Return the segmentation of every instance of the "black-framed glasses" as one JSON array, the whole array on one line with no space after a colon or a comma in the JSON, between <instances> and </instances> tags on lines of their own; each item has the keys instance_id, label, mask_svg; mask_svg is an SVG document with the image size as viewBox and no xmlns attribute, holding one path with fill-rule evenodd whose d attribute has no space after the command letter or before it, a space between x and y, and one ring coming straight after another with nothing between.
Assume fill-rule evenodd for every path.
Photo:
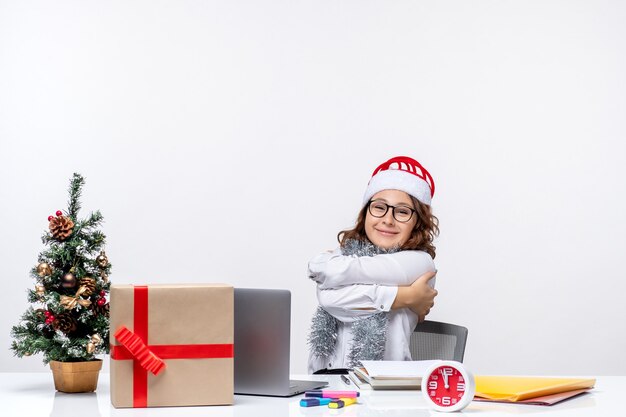
<instances>
[{"instance_id":1,"label":"black-framed glasses","mask_svg":"<svg viewBox=\"0 0 626 417\"><path fill-rule=\"evenodd\" d=\"M410 207L404 206L393 206L381 201L374 200L369 202L368 207L369 213L374 217L381 218L385 216L390 208L392 209L392 214L394 219L399 222L404 223L410 221L413 215L416 211Z\"/></svg>"}]
</instances>

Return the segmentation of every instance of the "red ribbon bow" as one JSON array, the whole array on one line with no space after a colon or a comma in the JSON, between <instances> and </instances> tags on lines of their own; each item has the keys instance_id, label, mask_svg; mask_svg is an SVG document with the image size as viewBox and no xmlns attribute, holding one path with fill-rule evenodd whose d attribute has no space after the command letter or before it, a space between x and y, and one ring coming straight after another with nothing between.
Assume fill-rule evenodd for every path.
<instances>
[{"instance_id":1,"label":"red ribbon bow","mask_svg":"<svg viewBox=\"0 0 626 417\"><path fill-rule=\"evenodd\" d=\"M139 336L129 330L125 326L121 326L114 335L117 340L122 344L139 363L142 368L156 375L164 369L166 365L163 360L154 354L143 342Z\"/></svg>"}]
</instances>

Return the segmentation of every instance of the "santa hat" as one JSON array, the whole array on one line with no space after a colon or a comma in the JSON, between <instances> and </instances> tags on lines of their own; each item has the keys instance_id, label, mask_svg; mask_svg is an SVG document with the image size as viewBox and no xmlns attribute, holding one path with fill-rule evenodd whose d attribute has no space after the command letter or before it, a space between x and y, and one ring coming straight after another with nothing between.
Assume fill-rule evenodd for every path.
<instances>
[{"instance_id":1,"label":"santa hat","mask_svg":"<svg viewBox=\"0 0 626 417\"><path fill-rule=\"evenodd\" d=\"M409 157L403 156L399 156L391 159L378 166L374 171L366 189L363 200L363 206L365 206L375 194L381 191L390 189L403 191L414 197L419 201L427 205L431 205L431 199L434 195L435 189L435 185L431 175L420 163Z\"/></svg>"}]
</instances>

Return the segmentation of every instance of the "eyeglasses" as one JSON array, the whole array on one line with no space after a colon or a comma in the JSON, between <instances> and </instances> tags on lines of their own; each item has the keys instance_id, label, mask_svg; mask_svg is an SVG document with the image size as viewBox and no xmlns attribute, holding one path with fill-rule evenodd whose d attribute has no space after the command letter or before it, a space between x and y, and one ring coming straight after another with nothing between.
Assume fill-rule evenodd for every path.
<instances>
[{"instance_id":1,"label":"eyeglasses","mask_svg":"<svg viewBox=\"0 0 626 417\"><path fill-rule=\"evenodd\" d=\"M373 216L377 218L381 218L385 216L390 208L392 209L392 214L394 219L399 222L404 223L410 221L413 215L416 211L410 207L402 206L393 206L385 203L381 201L370 201L368 207L369 213Z\"/></svg>"}]
</instances>

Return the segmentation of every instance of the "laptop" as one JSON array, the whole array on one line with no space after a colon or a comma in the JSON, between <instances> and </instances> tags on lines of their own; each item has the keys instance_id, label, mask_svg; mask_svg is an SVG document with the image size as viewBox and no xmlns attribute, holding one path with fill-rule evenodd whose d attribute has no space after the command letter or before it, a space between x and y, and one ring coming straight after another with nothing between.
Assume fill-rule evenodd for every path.
<instances>
[{"instance_id":1,"label":"laptop","mask_svg":"<svg viewBox=\"0 0 626 417\"><path fill-rule=\"evenodd\" d=\"M295 381L289 379L290 365L290 337L291 293L287 290L234 288L234 386L236 394L242 394L285 397L296 395L308 390L317 389L328 385L327 381Z\"/></svg>"}]
</instances>

